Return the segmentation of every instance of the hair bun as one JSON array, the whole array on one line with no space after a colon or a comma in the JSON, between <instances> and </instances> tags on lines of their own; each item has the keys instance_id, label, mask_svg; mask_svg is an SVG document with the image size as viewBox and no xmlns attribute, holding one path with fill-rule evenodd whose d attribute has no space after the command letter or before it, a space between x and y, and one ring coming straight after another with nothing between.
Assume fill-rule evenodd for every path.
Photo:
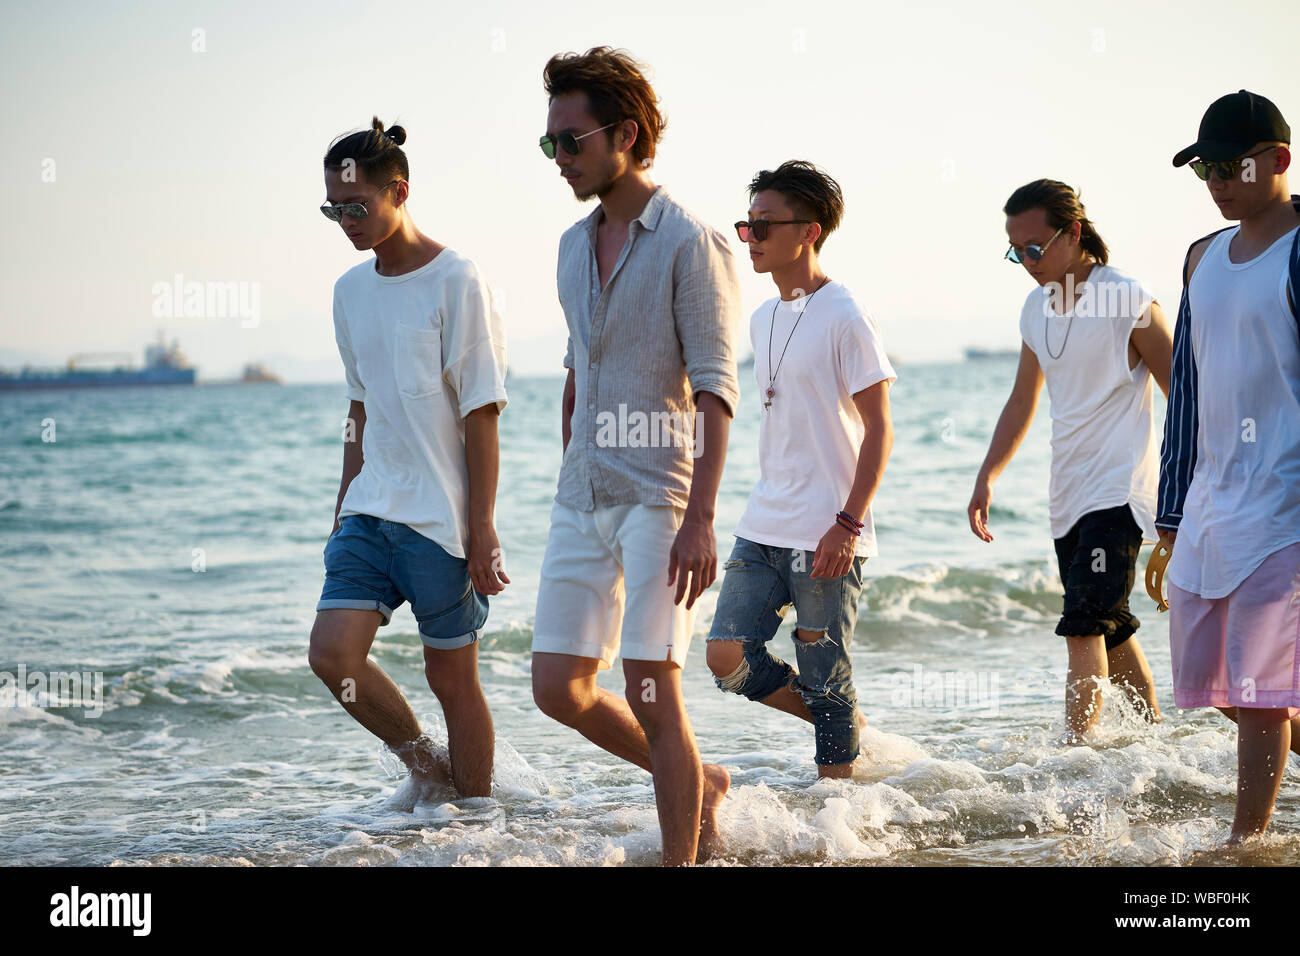
<instances>
[{"instance_id":1,"label":"hair bun","mask_svg":"<svg viewBox=\"0 0 1300 956\"><path fill-rule=\"evenodd\" d=\"M402 126L395 125L385 130L383 122L377 116L372 117L371 129L388 139L396 146L400 146L406 141L406 132Z\"/></svg>"}]
</instances>

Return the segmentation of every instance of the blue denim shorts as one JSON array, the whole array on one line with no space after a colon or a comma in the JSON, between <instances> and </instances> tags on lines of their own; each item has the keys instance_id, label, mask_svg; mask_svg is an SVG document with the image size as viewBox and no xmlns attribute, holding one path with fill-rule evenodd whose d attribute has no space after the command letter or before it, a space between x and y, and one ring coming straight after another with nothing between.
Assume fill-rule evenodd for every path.
<instances>
[{"instance_id":1,"label":"blue denim shorts","mask_svg":"<svg viewBox=\"0 0 1300 956\"><path fill-rule=\"evenodd\" d=\"M838 578L811 578L814 552L763 545L738 537L730 557L724 565L725 574L708 641L742 640L744 661L733 675L715 680L719 688L758 701L788 685L800 695L814 717L817 765L838 765L853 761L859 752L859 729L856 691L853 685L849 649L857 619L865 557L855 557L847 573ZM770 653L767 647L792 604L797 611L797 628L824 633L816 642L802 641L792 632L798 670Z\"/></svg>"},{"instance_id":2,"label":"blue denim shorts","mask_svg":"<svg viewBox=\"0 0 1300 956\"><path fill-rule=\"evenodd\" d=\"M424 646L440 649L455 649L475 642L488 614L488 599L474 589L468 573L468 561L450 555L441 546L405 525L367 515L347 515L324 548L325 582L316 610L341 609L371 609L383 615L382 625L387 625L396 609L409 600Z\"/></svg>"}]
</instances>

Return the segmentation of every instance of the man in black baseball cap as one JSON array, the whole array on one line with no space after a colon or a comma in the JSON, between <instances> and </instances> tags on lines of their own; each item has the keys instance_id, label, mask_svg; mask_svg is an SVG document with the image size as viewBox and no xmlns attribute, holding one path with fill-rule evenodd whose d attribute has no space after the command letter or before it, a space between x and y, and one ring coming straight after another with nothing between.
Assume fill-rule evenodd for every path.
<instances>
[{"instance_id":1,"label":"man in black baseball cap","mask_svg":"<svg viewBox=\"0 0 1300 956\"><path fill-rule=\"evenodd\" d=\"M1237 223L1193 243L1185 259L1183 295L1174 334L1156 523L1172 553L1167 570L1174 703L1183 710L1213 705L1238 724L1238 791L1229 843L1240 843L1267 830L1290 749L1300 749L1300 672L1293 666L1300 653L1295 602L1296 567L1300 565L1300 346L1300 197L1289 194L1290 130L1277 107L1263 96L1243 90L1214 101L1201 120L1198 141L1173 157L1175 167L1189 162L1224 218Z\"/></svg>"},{"instance_id":2,"label":"man in black baseball cap","mask_svg":"<svg viewBox=\"0 0 1300 956\"><path fill-rule=\"evenodd\" d=\"M1277 107L1266 97L1243 90L1219 98L1206 111L1201 121L1196 142L1177 153L1173 159L1173 165L1180 168L1195 156L1208 163L1231 160L1247 152L1254 144L1264 142L1290 144L1290 129Z\"/></svg>"}]
</instances>

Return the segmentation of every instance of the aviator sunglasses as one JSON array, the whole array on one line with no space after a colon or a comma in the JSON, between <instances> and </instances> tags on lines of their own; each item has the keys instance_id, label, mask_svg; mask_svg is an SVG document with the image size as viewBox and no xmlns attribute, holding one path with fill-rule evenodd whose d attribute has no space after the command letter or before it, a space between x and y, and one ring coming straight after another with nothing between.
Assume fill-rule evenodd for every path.
<instances>
[{"instance_id":1,"label":"aviator sunglasses","mask_svg":"<svg viewBox=\"0 0 1300 956\"><path fill-rule=\"evenodd\" d=\"M1189 165L1198 178L1207 182L1212 171L1222 180L1229 181L1236 178L1245 160L1257 156L1266 151L1276 147L1268 146L1254 153L1228 161L1216 162L1207 162L1200 160L1194 160Z\"/></svg>"},{"instance_id":2,"label":"aviator sunglasses","mask_svg":"<svg viewBox=\"0 0 1300 956\"><path fill-rule=\"evenodd\" d=\"M1062 231L1064 226L1057 230L1049 240L1041 247L1035 244L1026 245L1022 254L1013 243L1004 256L1015 264L1022 264L1025 256L1035 261L1041 260L1047 249Z\"/></svg>"},{"instance_id":3,"label":"aviator sunglasses","mask_svg":"<svg viewBox=\"0 0 1300 956\"><path fill-rule=\"evenodd\" d=\"M395 180L380 188L367 200L363 202L350 202L335 205L327 202L321 205L320 210L326 218L336 222L340 221L343 215L356 219L364 219L368 215L367 204L389 187L401 180Z\"/></svg>"},{"instance_id":4,"label":"aviator sunglasses","mask_svg":"<svg viewBox=\"0 0 1300 956\"><path fill-rule=\"evenodd\" d=\"M554 135L546 134L540 138L539 145L547 159L555 159L557 145L567 153L571 155L578 155L580 149L578 141L619 124L611 123L600 128L575 137L571 132L566 131Z\"/></svg>"}]
</instances>

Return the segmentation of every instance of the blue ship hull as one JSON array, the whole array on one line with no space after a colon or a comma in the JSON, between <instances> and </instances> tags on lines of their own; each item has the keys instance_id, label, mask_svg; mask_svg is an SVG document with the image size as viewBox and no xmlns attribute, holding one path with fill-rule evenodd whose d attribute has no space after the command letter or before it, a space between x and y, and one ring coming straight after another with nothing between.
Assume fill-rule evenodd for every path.
<instances>
[{"instance_id":1,"label":"blue ship hull","mask_svg":"<svg viewBox=\"0 0 1300 956\"><path fill-rule=\"evenodd\" d=\"M157 385L194 385L196 370L192 368L168 368L164 367L139 370L118 369L104 370L78 370L51 372L37 372L29 371L17 374L0 374L0 390Z\"/></svg>"}]
</instances>

